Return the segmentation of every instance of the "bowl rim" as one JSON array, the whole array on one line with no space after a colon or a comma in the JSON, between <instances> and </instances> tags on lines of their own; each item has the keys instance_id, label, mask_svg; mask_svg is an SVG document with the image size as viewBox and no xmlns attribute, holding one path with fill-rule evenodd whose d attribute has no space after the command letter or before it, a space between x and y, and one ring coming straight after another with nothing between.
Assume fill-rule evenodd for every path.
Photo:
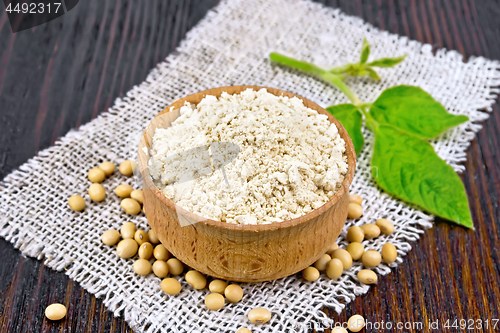
<instances>
[{"instance_id":1,"label":"bowl rim","mask_svg":"<svg viewBox=\"0 0 500 333\"><path fill-rule=\"evenodd\" d=\"M268 231L289 228L313 220L328 210L338 202L345 194L349 192L349 187L352 182L356 165L356 156L352 140L343 126L336 118L323 108L317 104L299 95L283 90L269 87L249 85L238 85L213 88L194 93L176 100L165 108L153 118L144 131L139 146L139 160L138 158L139 169L143 178L143 185L144 189L148 189L152 191L156 198L171 209L188 219L201 220L195 224L200 223L205 226L229 230L255 232ZM234 224L205 218L197 214L191 212L177 205L171 200L166 197L153 183L149 174L144 172L148 168L146 160L140 158L144 142L148 142L147 133L156 118L172 110L180 108L187 101L199 99L198 101L208 95L213 95L219 97L224 91L231 95L239 93L247 89L251 89L257 91L264 88L268 92L278 96L297 97L303 101L304 105L317 111L318 113L327 115L330 122L336 125L340 136L344 139L346 145L346 149L345 153L347 157L348 169L339 189L326 203L306 214L293 219L267 224ZM146 182L149 188L145 187Z\"/></svg>"}]
</instances>

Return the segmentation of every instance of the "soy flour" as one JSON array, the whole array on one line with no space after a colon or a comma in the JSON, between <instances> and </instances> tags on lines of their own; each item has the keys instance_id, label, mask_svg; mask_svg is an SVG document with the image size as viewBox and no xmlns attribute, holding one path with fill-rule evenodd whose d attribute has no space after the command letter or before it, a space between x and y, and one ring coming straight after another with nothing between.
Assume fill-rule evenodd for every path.
<instances>
[{"instance_id":1,"label":"soy flour","mask_svg":"<svg viewBox=\"0 0 500 333\"><path fill-rule=\"evenodd\" d=\"M154 134L150 155L149 165L151 176L163 185L162 192L177 204L187 210L207 218L238 224L263 224L283 221L301 216L321 206L329 200L340 186L348 167L345 152L345 142L339 135L336 126L328 121L328 117L306 107L299 98L277 97L263 89L259 91L249 89L239 94L231 95L224 93L219 97L207 96L196 105L186 103L180 110L180 116L167 128L157 128ZM240 149L235 158L222 168L215 168L210 158L210 150L201 148L219 142L227 142Z\"/></svg>"}]
</instances>

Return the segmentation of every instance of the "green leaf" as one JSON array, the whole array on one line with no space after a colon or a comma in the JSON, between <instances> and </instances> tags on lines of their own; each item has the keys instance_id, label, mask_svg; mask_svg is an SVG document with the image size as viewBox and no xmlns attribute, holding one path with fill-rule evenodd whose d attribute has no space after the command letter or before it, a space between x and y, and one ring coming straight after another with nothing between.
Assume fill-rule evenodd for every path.
<instances>
[{"instance_id":1,"label":"green leaf","mask_svg":"<svg viewBox=\"0 0 500 333\"><path fill-rule=\"evenodd\" d=\"M364 38L363 41L362 50L360 60L361 65L362 64L367 62L370 52L370 47L366 38Z\"/></svg>"},{"instance_id":2,"label":"green leaf","mask_svg":"<svg viewBox=\"0 0 500 333\"><path fill-rule=\"evenodd\" d=\"M370 78L371 78L376 81L379 81L380 79L380 78L377 72L373 69L369 67L366 67L365 70Z\"/></svg>"},{"instance_id":3,"label":"green leaf","mask_svg":"<svg viewBox=\"0 0 500 333\"><path fill-rule=\"evenodd\" d=\"M362 121L362 116L357 107L352 104L340 104L338 105L331 106L325 109L332 114L344 127L347 131L353 143L357 155L359 153L364 143L364 139L361 131Z\"/></svg>"},{"instance_id":4,"label":"green leaf","mask_svg":"<svg viewBox=\"0 0 500 333\"><path fill-rule=\"evenodd\" d=\"M432 146L427 142L415 136L406 134L391 126L382 125L375 128L375 142L372 163L372 173L377 183L386 191L408 202L413 203L436 215L473 229L472 219L465 190L462 182L451 166L437 156Z\"/></svg>"},{"instance_id":5,"label":"green leaf","mask_svg":"<svg viewBox=\"0 0 500 333\"><path fill-rule=\"evenodd\" d=\"M375 60L367 64L370 66L387 68L392 67L398 64L404 60L406 56L406 55L403 56L391 58L383 58Z\"/></svg>"},{"instance_id":6,"label":"green leaf","mask_svg":"<svg viewBox=\"0 0 500 333\"><path fill-rule=\"evenodd\" d=\"M445 108L430 95L419 87L402 85L385 90L372 105L370 109L370 114L379 124L391 125L405 132L413 134L421 138L429 139L435 137L447 129L462 123L468 121L468 117L462 115L456 116L447 112Z\"/></svg>"}]
</instances>

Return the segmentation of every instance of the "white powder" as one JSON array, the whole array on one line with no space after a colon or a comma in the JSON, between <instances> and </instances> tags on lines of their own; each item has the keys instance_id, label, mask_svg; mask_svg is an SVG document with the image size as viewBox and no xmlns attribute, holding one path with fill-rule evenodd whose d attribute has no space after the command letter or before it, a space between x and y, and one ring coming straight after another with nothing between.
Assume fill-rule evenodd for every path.
<instances>
[{"instance_id":1,"label":"white powder","mask_svg":"<svg viewBox=\"0 0 500 333\"><path fill-rule=\"evenodd\" d=\"M345 142L339 135L336 126L328 121L328 117L304 106L299 98L277 97L263 89L257 92L249 89L235 96L223 93L220 98L208 95L197 105L185 104L180 110L180 116L167 128L156 128L153 139L149 164L151 176L166 185L161 191L178 205L201 216L230 223L255 224L277 222L301 216L321 206L331 198L342 182L348 166L345 154ZM239 146L240 152L228 152L232 161L223 168L214 168L208 148L214 142L229 142ZM227 185L222 169L227 176Z\"/></svg>"}]
</instances>

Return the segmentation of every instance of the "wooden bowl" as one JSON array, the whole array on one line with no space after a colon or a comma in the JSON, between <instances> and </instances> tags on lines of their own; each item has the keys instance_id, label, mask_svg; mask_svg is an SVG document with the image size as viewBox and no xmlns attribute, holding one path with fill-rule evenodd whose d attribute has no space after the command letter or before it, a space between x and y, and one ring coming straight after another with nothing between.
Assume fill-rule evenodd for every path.
<instances>
[{"instance_id":1,"label":"wooden bowl","mask_svg":"<svg viewBox=\"0 0 500 333\"><path fill-rule=\"evenodd\" d=\"M345 140L348 170L340 188L331 199L322 206L309 213L298 218L277 223L261 225L238 225L203 218L176 205L161 192L154 184L148 170L148 156L143 147L150 147L151 140L157 127L167 128L179 115L179 109L186 101L195 105L207 95L219 96L224 92L231 94L239 93L249 88L256 90L266 87L250 86L231 86L205 90L175 101L155 117L143 134L139 147L139 168L143 178L144 208L149 223L163 245L177 258L194 269L214 277L232 281L255 282L277 279L299 272L316 261L336 240L342 229L347 217L349 188L353 178L356 163L354 147L344 127L330 114L320 106L304 98L288 92L272 88L266 88L269 93L291 97L297 97L303 100L304 105L328 116L329 120L337 126L340 136ZM182 227L178 218L201 221Z\"/></svg>"}]
</instances>

